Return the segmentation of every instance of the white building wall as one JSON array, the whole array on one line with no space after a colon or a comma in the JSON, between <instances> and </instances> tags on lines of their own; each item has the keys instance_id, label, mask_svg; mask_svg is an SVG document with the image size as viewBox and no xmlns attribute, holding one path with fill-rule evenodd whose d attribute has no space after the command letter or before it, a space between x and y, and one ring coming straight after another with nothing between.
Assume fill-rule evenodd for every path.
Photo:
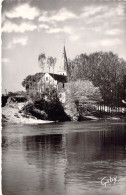
<instances>
[{"instance_id":1,"label":"white building wall","mask_svg":"<svg viewBox=\"0 0 126 195\"><path fill-rule=\"evenodd\" d=\"M53 77L48 74L50 73L45 73L45 74L40 80L38 83L38 89L41 93L44 89L44 87L51 85L55 87L57 87L57 81L52 78Z\"/></svg>"}]
</instances>

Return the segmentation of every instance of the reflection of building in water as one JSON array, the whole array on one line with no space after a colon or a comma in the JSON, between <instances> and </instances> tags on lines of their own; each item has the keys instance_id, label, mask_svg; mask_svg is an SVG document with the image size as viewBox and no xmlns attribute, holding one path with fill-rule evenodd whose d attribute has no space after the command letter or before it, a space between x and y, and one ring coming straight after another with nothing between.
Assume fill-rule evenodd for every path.
<instances>
[{"instance_id":1,"label":"reflection of building in water","mask_svg":"<svg viewBox=\"0 0 126 195\"><path fill-rule=\"evenodd\" d=\"M50 135L44 135L32 136L24 137L24 149L26 158L28 163L36 166L39 172L40 172L40 176L39 180L40 184L39 184L43 194L49 193L49 189L51 195L60 194L61 190L63 193L63 195L65 194L64 183L64 171L65 163L66 163L64 159L64 150L62 140L62 135L60 134L54 134Z\"/></svg>"}]
</instances>

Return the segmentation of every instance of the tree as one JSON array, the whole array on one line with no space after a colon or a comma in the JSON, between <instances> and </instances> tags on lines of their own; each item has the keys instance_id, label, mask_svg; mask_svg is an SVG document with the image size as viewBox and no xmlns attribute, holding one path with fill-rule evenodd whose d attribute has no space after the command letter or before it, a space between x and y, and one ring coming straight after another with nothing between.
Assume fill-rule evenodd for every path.
<instances>
[{"instance_id":1,"label":"tree","mask_svg":"<svg viewBox=\"0 0 126 195\"><path fill-rule=\"evenodd\" d=\"M49 56L47 59L48 69L49 67L49 74L50 72L50 68L53 67L54 59L52 56Z\"/></svg>"},{"instance_id":2,"label":"tree","mask_svg":"<svg viewBox=\"0 0 126 195\"><path fill-rule=\"evenodd\" d=\"M108 101L112 101L111 97L113 97L113 101L117 102L119 100L120 102L122 94L121 90L123 90L123 77L126 70L126 61L125 61L117 56L119 55L112 53L114 52L96 52L89 55L85 54L78 55L75 59L69 62L69 64L71 72L71 80L75 80L80 79L82 80L87 79L92 81L94 85L99 87L101 92L102 96L106 102Z\"/></svg>"},{"instance_id":3,"label":"tree","mask_svg":"<svg viewBox=\"0 0 126 195\"><path fill-rule=\"evenodd\" d=\"M52 63L53 73L54 75L54 69L56 62L56 58L52 58Z\"/></svg>"},{"instance_id":4,"label":"tree","mask_svg":"<svg viewBox=\"0 0 126 195\"><path fill-rule=\"evenodd\" d=\"M102 102L101 94L99 88L94 86L92 82L87 80L81 80L81 79L79 80L70 82L67 84L66 97L65 107L65 111L71 118L75 120L75 119L78 120L79 118L83 118L86 114L92 114L95 110L96 112L97 106L97 102L98 104L101 100Z\"/></svg>"},{"instance_id":5,"label":"tree","mask_svg":"<svg viewBox=\"0 0 126 195\"><path fill-rule=\"evenodd\" d=\"M98 102L102 100L101 95L99 88L100 87L95 87L91 81L87 80L82 81L82 80L79 79L79 80L72 82L69 83L68 91L68 95L70 99L74 102L79 102L81 103L90 101L94 102Z\"/></svg>"},{"instance_id":6,"label":"tree","mask_svg":"<svg viewBox=\"0 0 126 195\"><path fill-rule=\"evenodd\" d=\"M45 53L41 53L38 57L38 60L40 64L40 66L42 69L42 73L44 73L44 67L46 58ZM43 83L41 81L41 91L42 89ZM45 89L45 84L44 87Z\"/></svg>"},{"instance_id":7,"label":"tree","mask_svg":"<svg viewBox=\"0 0 126 195\"><path fill-rule=\"evenodd\" d=\"M42 71L44 74L44 67L46 58L45 53L41 53L38 57L38 60L40 64L41 69L42 67Z\"/></svg>"}]
</instances>

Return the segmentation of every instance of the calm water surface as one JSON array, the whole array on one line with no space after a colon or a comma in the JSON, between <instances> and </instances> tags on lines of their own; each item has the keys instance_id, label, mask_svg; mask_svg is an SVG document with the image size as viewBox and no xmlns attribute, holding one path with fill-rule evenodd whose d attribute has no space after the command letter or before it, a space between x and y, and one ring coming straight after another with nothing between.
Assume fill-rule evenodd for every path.
<instances>
[{"instance_id":1,"label":"calm water surface","mask_svg":"<svg viewBox=\"0 0 126 195\"><path fill-rule=\"evenodd\" d=\"M126 195L126 121L100 121L98 122L71 122L37 125L7 125L3 126L3 154L2 158L3 158L2 166L3 170L2 174L3 178L2 184L3 188L3 195ZM104 177L110 178L111 177L117 177L117 182L108 184L107 187L101 185L101 179Z\"/></svg>"}]
</instances>

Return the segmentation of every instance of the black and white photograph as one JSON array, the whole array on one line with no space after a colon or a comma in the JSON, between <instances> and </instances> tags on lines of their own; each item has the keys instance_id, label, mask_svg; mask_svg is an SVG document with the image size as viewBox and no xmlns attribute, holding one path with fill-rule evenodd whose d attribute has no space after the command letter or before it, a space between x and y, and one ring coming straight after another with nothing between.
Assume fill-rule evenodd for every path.
<instances>
[{"instance_id":1,"label":"black and white photograph","mask_svg":"<svg viewBox=\"0 0 126 195\"><path fill-rule=\"evenodd\" d=\"M1 68L2 81L1 98L1 136L2 140L1 147L1 190L3 195L126 195L126 0L15 0L1 0Z\"/></svg>"}]
</instances>

